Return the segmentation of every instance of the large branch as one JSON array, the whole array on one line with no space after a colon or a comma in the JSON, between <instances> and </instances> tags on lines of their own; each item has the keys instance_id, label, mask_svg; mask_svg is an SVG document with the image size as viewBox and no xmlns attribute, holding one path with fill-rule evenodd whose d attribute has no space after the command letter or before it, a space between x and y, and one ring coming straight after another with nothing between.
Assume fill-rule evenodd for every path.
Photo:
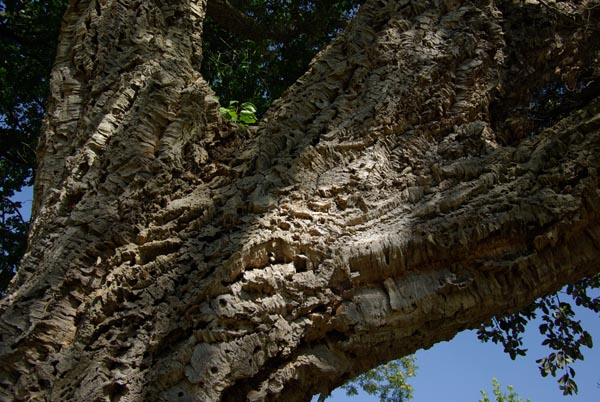
<instances>
[{"instance_id":1,"label":"large branch","mask_svg":"<svg viewBox=\"0 0 600 402\"><path fill-rule=\"evenodd\" d=\"M546 71L547 65L564 68L566 55L579 64L597 43L598 16L589 4L565 9L569 23L540 11L541 5L481 2L458 4L418 1L368 1L344 33L317 57L309 70L268 113L256 132L235 128L222 121L213 95L194 68L198 61L204 2L137 3L124 1L105 4L74 2L67 14L52 83L53 92L36 187L36 214L30 248L0 316L3 399L20 401L38 389L52 400L92 400L103 397L124 401L307 400L315 392L325 393L353 374L447 338L492 316L515 310L571 281L598 273L600 243L598 171L600 158L600 102L597 97L554 126L531 137L516 136L509 142L493 113L507 110L517 95L509 72L523 68L522 28L502 18L512 10L555 27L564 46L554 46L542 30L537 37L546 59L530 61L528 68Z\"/></svg>"}]
</instances>

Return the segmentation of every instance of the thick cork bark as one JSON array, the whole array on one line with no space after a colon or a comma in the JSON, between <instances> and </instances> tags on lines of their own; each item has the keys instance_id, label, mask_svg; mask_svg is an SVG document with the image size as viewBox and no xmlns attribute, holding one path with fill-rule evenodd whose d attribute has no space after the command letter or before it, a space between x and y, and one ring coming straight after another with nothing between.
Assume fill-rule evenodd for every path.
<instances>
[{"instance_id":1,"label":"thick cork bark","mask_svg":"<svg viewBox=\"0 0 600 402\"><path fill-rule=\"evenodd\" d=\"M8 401L308 401L313 393L326 393L359 372L449 338L495 315L514 311L566 284L599 272L600 244L598 170L600 166L600 100L597 96L551 127L539 130L522 113L535 91L556 76L567 81L588 65L599 44L599 8L590 3L417 1L369 0L339 37L316 56L309 69L268 112L257 128L241 129L220 118L216 97L200 74L202 25L207 1L73 0L66 14L51 83L50 106L38 152L39 165L29 249L10 292L0 305L0 399Z\"/></svg>"}]
</instances>

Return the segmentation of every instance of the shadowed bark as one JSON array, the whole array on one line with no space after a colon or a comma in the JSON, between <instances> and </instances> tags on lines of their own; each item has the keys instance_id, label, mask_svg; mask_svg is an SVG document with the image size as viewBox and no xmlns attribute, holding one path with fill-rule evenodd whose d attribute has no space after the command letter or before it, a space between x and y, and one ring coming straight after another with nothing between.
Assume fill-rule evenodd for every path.
<instances>
[{"instance_id":1,"label":"shadowed bark","mask_svg":"<svg viewBox=\"0 0 600 402\"><path fill-rule=\"evenodd\" d=\"M600 164L600 100L597 93L554 126L542 130L523 113L535 92L554 79L575 82L583 70L598 69L599 3L368 0L344 32L315 58L306 74L276 102L257 128L241 129L220 118L217 99L198 72L201 61L201 30L206 1L177 0L169 1L72 1L66 14L51 83L51 96L45 131L39 147L34 212L28 252L0 310L0 400L101 401L306 401L317 392L326 393L359 372L442 341L495 315L516 310L572 281L598 273L600 246L598 169Z\"/></svg>"}]
</instances>

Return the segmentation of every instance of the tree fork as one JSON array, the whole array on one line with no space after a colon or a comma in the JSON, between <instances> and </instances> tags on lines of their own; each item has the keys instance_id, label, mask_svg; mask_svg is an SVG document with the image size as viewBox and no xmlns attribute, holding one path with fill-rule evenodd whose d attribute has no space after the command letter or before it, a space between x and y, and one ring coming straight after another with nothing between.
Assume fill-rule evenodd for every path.
<instances>
[{"instance_id":1,"label":"tree fork","mask_svg":"<svg viewBox=\"0 0 600 402\"><path fill-rule=\"evenodd\" d=\"M600 103L598 96L550 128L538 131L520 112L534 91L557 74L566 81L588 64L599 47L597 3L544 5L507 2L367 1L345 31L315 58L306 74L269 110L257 129L239 129L219 116L217 99L199 73L205 1L146 2L126 1L72 1L66 13L51 83L51 96L44 135L39 145L33 221L28 252L0 310L2 400L218 401L309 400L312 393L327 393L354 374L443 340L496 315L518 310L536 298L598 271L600 244L598 170L600 162Z\"/></svg>"}]
</instances>

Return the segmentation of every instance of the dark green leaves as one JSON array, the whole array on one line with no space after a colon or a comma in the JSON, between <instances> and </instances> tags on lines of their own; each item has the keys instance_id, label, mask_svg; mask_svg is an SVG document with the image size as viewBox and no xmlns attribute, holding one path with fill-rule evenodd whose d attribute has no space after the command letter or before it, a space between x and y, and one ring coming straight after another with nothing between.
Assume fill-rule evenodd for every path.
<instances>
[{"instance_id":1,"label":"dark green leaves","mask_svg":"<svg viewBox=\"0 0 600 402\"><path fill-rule=\"evenodd\" d=\"M0 272L0 292L7 288L8 283L14 274L21 257L25 251L28 224L19 213L20 203L12 201L4 196L0 201Z\"/></svg>"},{"instance_id":2,"label":"dark green leaves","mask_svg":"<svg viewBox=\"0 0 600 402\"><path fill-rule=\"evenodd\" d=\"M574 361L585 359L580 348L585 347L591 348L593 344L591 335L582 328L580 321L575 319L575 314L570 304L560 301L558 296L544 298L540 303L540 309L543 313L541 317L543 321L539 328L541 334L546 337L542 344L555 351L551 353L545 358L537 360L542 376L552 375L554 377L563 373L558 380L559 387L566 396L577 392L577 385L573 379L575 372L571 365Z\"/></svg>"},{"instance_id":3,"label":"dark green leaves","mask_svg":"<svg viewBox=\"0 0 600 402\"><path fill-rule=\"evenodd\" d=\"M48 77L54 58L59 26L67 0L23 1L8 0L0 3L0 294L5 290L8 282L15 272L25 247L28 224L18 212L19 204L10 200L15 193L32 184L35 164L35 150L45 108L48 91Z\"/></svg>"},{"instance_id":4,"label":"dark green leaves","mask_svg":"<svg viewBox=\"0 0 600 402\"><path fill-rule=\"evenodd\" d=\"M592 336L581 326L581 321L576 319L576 315L571 304L560 299L565 295L557 293L538 300L520 312L503 317L496 317L479 329L478 336L482 341L490 341L503 344L505 350L513 359L520 355L525 355L526 349L521 348L523 344L522 335L525 330L525 324L539 315L541 322L539 326L539 331L545 338L542 343L553 351L547 356L537 360L541 375L558 377L559 388L565 396L577 393L577 385L574 379L575 371L571 364L584 359L582 348L591 348L593 344ZM563 291L576 305L590 309L596 313L600 312L600 297L593 298L587 294L592 289L600 289L600 276L595 276L567 286Z\"/></svg>"},{"instance_id":5,"label":"dark green leaves","mask_svg":"<svg viewBox=\"0 0 600 402\"><path fill-rule=\"evenodd\" d=\"M526 324L533 318L535 318L535 312L528 307L520 312L503 317L494 317L491 322L480 328L478 332L478 338L484 342L491 341L495 343L501 343L504 347L505 353L508 353L513 360L518 356L525 356L527 349L522 348L523 344L522 334L524 333Z\"/></svg>"},{"instance_id":6,"label":"dark green leaves","mask_svg":"<svg viewBox=\"0 0 600 402\"><path fill-rule=\"evenodd\" d=\"M257 106L259 116L295 81L305 72L310 61L316 53L335 37L342 29L364 0L281 1L259 0L251 1L229 0L233 6L254 22L254 28L258 32L248 32L249 26L244 30L237 30L225 21L208 17L205 22L203 33L203 53L202 74L221 99L245 99Z\"/></svg>"}]
</instances>

